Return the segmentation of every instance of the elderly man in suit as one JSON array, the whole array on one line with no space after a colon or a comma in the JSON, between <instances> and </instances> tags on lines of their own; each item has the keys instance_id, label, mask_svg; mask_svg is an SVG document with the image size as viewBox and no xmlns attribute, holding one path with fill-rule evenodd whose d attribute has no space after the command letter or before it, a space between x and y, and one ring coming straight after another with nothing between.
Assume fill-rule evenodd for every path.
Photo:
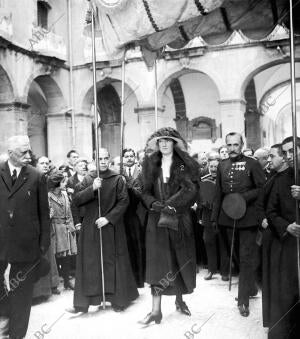
<instances>
[{"instance_id":1,"label":"elderly man in suit","mask_svg":"<svg viewBox=\"0 0 300 339\"><path fill-rule=\"evenodd\" d=\"M8 141L8 160L0 164L0 308L1 316L7 318L9 322L8 329L9 338L24 338L27 330L31 307L33 286L36 279L41 256L47 251L50 241L49 231L50 231L48 202L46 180L41 173L30 165L30 144L27 136L13 136ZM5 283L4 277L9 273Z\"/></svg>"}]
</instances>

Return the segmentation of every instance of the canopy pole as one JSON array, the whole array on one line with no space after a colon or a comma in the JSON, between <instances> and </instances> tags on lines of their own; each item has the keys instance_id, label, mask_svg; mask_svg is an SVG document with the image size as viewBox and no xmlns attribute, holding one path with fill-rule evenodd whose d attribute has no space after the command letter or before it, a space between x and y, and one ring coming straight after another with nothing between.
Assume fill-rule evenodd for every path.
<instances>
[{"instance_id":1,"label":"canopy pole","mask_svg":"<svg viewBox=\"0 0 300 339\"><path fill-rule=\"evenodd\" d=\"M120 132L121 136L120 145L120 174L124 173L123 172L123 158L124 138L124 116L125 96L125 61L126 51L125 49L124 56L124 57L122 61L122 78L121 97L121 121Z\"/></svg>"},{"instance_id":2,"label":"canopy pole","mask_svg":"<svg viewBox=\"0 0 300 339\"><path fill-rule=\"evenodd\" d=\"M96 57L95 34L95 12L92 4L90 0L88 0L90 5L91 16L92 24L91 22L92 30L92 59L93 81L93 88L94 110L94 115L95 143L95 147L96 151L95 158L97 177L101 176L100 175L99 152L99 137L98 133L99 119L97 109L97 92L96 69ZM102 294L103 301L102 303L104 311L106 304L105 299L105 284L104 275L103 252L102 227L99 228L100 248L101 275L102 277ZM100 193L100 189L98 189L98 217L101 217L101 204L100 200L101 196Z\"/></svg>"},{"instance_id":3,"label":"canopy pole","mask_svg":"<svg viewBox=\"0 0 300 339\"><path fill-rule=\"evenodd\" d=\"M154 64L154 70L155 86L155 130L159 129L158 128L158 98L157 81L157 59L156 57Z\"/></svg>"},{"instance_id":4,"label":"canopy pole","mask_svg":"<svg viewBox=\"0 0 300 339\"><path fill-rule=\"evenodd\" d=\"M293 1L289 0L290 12L290 66L291 88L291 101L293 133L293 143L294 175L294 181L297 186L299 182L298 167L297 142L297 128L296 105L296 92L295 69L295 48L294 35L293 12ZM299 298L300 296L300 242L299 238L296 238L297 244L297 262L298 284ZM298 201L296 200L295 208L296 214L296 222L299 226L299 214Z\"/></svg>"}]
</instances>

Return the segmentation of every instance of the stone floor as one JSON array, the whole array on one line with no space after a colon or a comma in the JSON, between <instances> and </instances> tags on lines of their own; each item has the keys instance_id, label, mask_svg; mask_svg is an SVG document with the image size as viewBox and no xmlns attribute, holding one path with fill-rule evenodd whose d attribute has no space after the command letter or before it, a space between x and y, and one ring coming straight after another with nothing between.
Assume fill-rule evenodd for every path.
<instances>
[{"instance_id":1,"label":"stone floor","mask_svg":"<svg viewBox=\"0 0 300 339\"><path fill-rule=\"evenodd\" d=\"M184 316L175 310L174 297L164 297L162 304L163 318L160 325L153 324L145 328L138 324L137 320L142 319L151 309L151 297L149 288L139 289L140 296L124 313L116 313L108 307L105 311L95 307L91 308L89 313L81 316L72 316L65 312L65 308L72 306L72 291L62 291L62 295L51 297L48 301L32 307L30 322L26 338L53 339L135 339L158 339L167 338L176 339L182 338L193 339L267 339L266 329L262 328L261 294L250 301L250 316L246 318L240 316L234 299L237 294L237 278L233 277L233 286L231 292L228 291L228 283L223 282L218 274L212 281L205 281L203 277L207 270L202 270L197 276L197 288L193 294L183 297L192 312L192 317Z\"/></svg>"}]
</instances>

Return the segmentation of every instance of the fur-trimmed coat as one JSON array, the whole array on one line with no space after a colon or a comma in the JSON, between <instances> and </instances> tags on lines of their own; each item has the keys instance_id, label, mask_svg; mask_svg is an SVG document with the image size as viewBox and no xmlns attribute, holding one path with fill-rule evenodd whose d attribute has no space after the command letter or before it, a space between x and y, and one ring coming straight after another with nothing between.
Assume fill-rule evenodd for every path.
<instances>
[{"instance_id":1,"label":"fur-trimmed coat","mask_svg":"<svg viewBox=\"0 0 300 339\"><path fill-rule=\"evenodd\" d=\"M175 145L168 186L168 196L163 199L162 192L162 179L161 160L162 156L160 152L155 152L151 156L146 158L143 164L142 178L143 186L142 199L149 212L148 220L146 230L146 282L152 285L160 286L160 293L165 294L174 295L179 290L182 294L191 293L195 287L196 275L196 269L195 242L191 217L191 207L195 202L199 188L198 183L198 164L186 153L176 148ZM179 220L179 227L178 231L172 230L168 228L157 226L161 212L152 211L152 204L156 201L160 201L167 205L174 207ZM166 278L167 274L173 278L171 279Z\"/></svg>"}]
</instances>

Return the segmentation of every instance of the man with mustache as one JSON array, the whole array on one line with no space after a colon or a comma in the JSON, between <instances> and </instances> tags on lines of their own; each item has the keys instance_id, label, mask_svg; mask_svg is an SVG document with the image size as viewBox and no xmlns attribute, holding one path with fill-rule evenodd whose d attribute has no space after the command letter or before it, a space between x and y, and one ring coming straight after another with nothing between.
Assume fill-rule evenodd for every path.
<instances>
[{"instance_id":1,"label":"man with mustache","mask_svg":"<svg viewBox=\"0 0 300 339\"><path fill-rule=\"evenodd\" d=\"M234 220L225 214L224 210L221 208L223 199L230 193L240 193L246 203L246 213L242 218L236 221L237 236L239 239L239 266L240 270L238 292L238 307L241 315L247 317L249 314L249 297L257 294L257 289L255 285L256 251L256 239L258 224L256 213L255 203L261 191L265 181L264 173L258 161L243 154L242 149L244 144L241 134L233 132L226 135L225 139L229 154L229 158L224 160L219 164L216 181L216 195L212 212L211 221L218 224L222 229L222 234L227 234L227 248L230 248L233 231Z\"/></svg>"},{"instance_id":2,"label":"man with mustache","mask_svg":"<svg viewBox=\"0 0 300 339\"><path fill-rule=\"evenodd\" d=\"M20 339L25 337L29 321L34 283L39 277L39 269L42 265L42 257L46 252L50 243L50 229L48 201L46 179L44 175L30 165L31 157L30 153L31 149L28 135L11 136L7 141L8 160L0 163L0 280L0 322L3 317L8 319L8 334L10 339ZM5 272L9 272L9 287L4 282Z\"/></svg>"}]
</instances>

